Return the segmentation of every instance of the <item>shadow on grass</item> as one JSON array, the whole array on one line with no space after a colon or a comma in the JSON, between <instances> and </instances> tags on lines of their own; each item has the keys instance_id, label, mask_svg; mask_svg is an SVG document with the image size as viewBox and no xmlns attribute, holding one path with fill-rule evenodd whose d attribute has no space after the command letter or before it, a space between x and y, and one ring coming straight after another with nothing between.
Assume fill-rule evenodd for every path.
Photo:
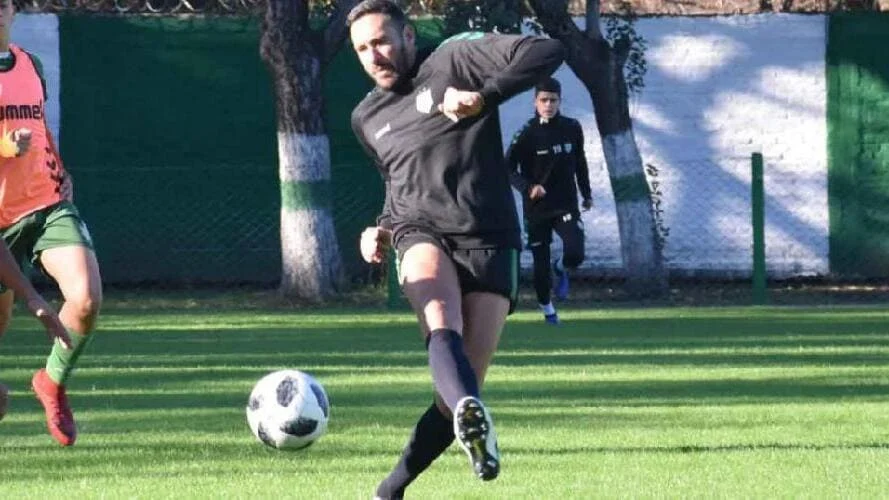
<instances>
[{"instance_id":1,"label":"shadow on grass","mask_svg":"<svg viewBox=\"0 0 889 500\"><path fill-rule=\"evenodd\" d=\"M539 424L541 416L535 412L508 410L512 408L545 407L547 424L552 429L573 429L581 421L594 420L597 427L626 426L628 415L613 415L592 409L645 407L650 408L700 407L783 404L826 404L837 401L886 401L889 397L889 384L869 381L839 381L826 377L766 379L766 380L604 382L586 385L556 382L506 381L491 385L485 394L498 410L498 420L507 425L526 426ZM148 394L122 390L112 394L76 393L69 397L76 412L88 416L83 420L93 434L122 433L143 429L164 432L228 432L243 424L248 386L242 391L233 390L217 392L159 390ZM426 383L398 384L394 387L370 386L355 390L329 390L334 413L332 425L350 427L363 425L408 427L431 400L431 390ZM26 413L43 416L38 405L29 395L15 394L11 401L10 413ZM3 435L22 436L34 434L34 422L8 422L3 423ZM588 409L580 415L578 409Z\"/></svg>"},{"instance_id":2,"label":"shadow on grass","mask_svg":"<svg viewBox=\"0 0 889 500\"><path fill-rule=\"evenodd\" d=\"M82 444L63 453L41 454L34 456L35 446L5 446L1 449L10 456L24 456L28 458L28 467L0 470L0 480L13 482L69 480L72 460L81 458L92 461L89 470L77 473L79 478L100 477L123 473L134 479L157 477L186 478L190 476L203 477L230 477L241 474L279 474L292 467L294 472L302 475L365 474L383 475L389 471L389 458L394 457L393 450L380 447L354 447L339 443L328 445L321 442L312 446L308 451L282 452L244 441L245 442L188 444L168 442L136 445ZM514 458L522 455L577 456L579 460L589 460L596 455L640 455L661 454L665 455L720 454L759 452L822 452L868 450L889 451L889 442L863 442L830 444L778 443L715 445L570 447L549 447L545 449L524 447L503 447L503 453Z\"/></svg>"},{"instance_id":3,"label":"shadow on grass","mask_svg":"<svg viewBox=\"0 0 889 500\"><path fill-rule=\"evenodd\" d=\"M723 445L707 446L694 446L632 447L588 447L584 446L573 448L547 448L545 452L548 455L581 455L604 454L676 454L729 453L759 451L825 451L848 450L864 450L873 449L889 451L889 442L872 442L870 443L858 443L822 445L783 443ZM540 453L540 449L518 447L505 450L515 454L525 454L532 455Z\"/></svg>"},{"instance_id":4,"label":"shadow on grass","mask_svg":"<svg viewBox=\"0 0 889 500\"><path fill-rule=\"evenodd\" d=\"M89 464L88 469L77 471L78 478L117 476L122 473L133 479L156 477L185 478L189 476L231 478L241 474L279 474L292 468L293 474L326 476L340 474L373 473L377 475L384 475L390 466L388 458L393 456L392 449L343 446L342 442L329 446L320 441L305 450L289 452L269 448L249 438L241 442L223 443L180 443L168 442L127 445L81 443L55 454L32 446L2 446L0 450L8 456L27 457L27 465L0 469L0 482L70 480L72 463Z\"/></svg>"},{"instance_id":5,"label":"shadow on grass","mask_svg":"<svg viewBox=\"0 0 889 500\"><path fill-rule=\"evenodd\" d=\"M785 310L775 317L761 318L751 309L751 316L714 319L687 317L646 319L642 310L638 319L596 319L568 321L559 329L524 323L508 324L495 362L511 366L541 365L598 366L605 364L725 366L822 365L867 365L884 359L889 347L889 332L885 318L861 319L852 311L813 321L804 310L789 319ZM414 324L361 324L332 316L327 326L299 329L299 315L292 316L293 327L247 325L222 331L209 326L190 325L174 314L163 321L154 316L151 322L157 328L131 332L122 326L100 330L80 366L85 368L106 366L118 369L154 367L262 367L307 366L328 367L341 373L349 367L414 367L426 364L422 342ZM49 351L44 337L37 332L15 332L0 345L0 365L5 369L33 369ZM132 325L139 328L144 316L133 315ZM182 330L165 330L169 327L189 327Z\"/></svg>"},{"instance_id":6,"label":"shadow on grass","mask_svg":"<svg viewBox=\"0 0 889 500\"><path fill-rule=\"evenodd\" d=\"M646 309L624 319L588 319L568 321L558 329L525 322L509 324L495 363L521 373L487 386L486 395L506 406L546 401L548 409L565 409L563 425L570 426L572 406L682 406L885 400L889 397L885 360L889 343L889 330L883 317L862 317L859 310L820 312L814 321L809 310L746 310L722 318L703 310L700 317L686 311L674 317L648 318ZM113 327L100 330L68 387L75 410L87 412L153 410L159 415L141 412L119 417L137 427L184 429L197 425L191 418L177 423L163 410L243 408L251 386L265 372L285 367L307 369L327 385L334 408L342 412L362 410L377 419L388 418L379 407L409 408L404 419L409 424L432 397L425 355L415 324L398 316L393 322L379 321L363 324L360 315L317 315L310 330L298 327L303 318L296 314L276 316L271 326L259 327L251 311L242 311L225 330L203 325L199 317L178 313L117 315ZM9 335L0 346L0 375L14 391L11 411L39 411L36 401L24 389L33 370L41 365L49 349L39 331ZM750 367L789 368L786 376L739 375L725 370ZM711 370L703 373L665 380L664 370L679 367ZM592 380L607 365L609 373L635 374L627 379ZM23 435L34 431L6 421L2 432ZM517 425L538 418L534 412L511 416ZM819 370L854 367L854 371L839 376ZM225 419L219 423L201 423L212 429L230 429ZM561 381L552 373L571 373Z\"/></svg>"},{"instance_id":7,"label":"shadow on grass","mask_svg":"<svg viewBox=\"0 0 889 500\"><path fill-rule=\"evenodd\" d=\"M611 406L624 406L637 404L697 406L783 402L821 402L845 398L873 399L889 397L889 383L874 381L865 374L850 380L837 380L831 377L794 377L757 380L678 380L606 381L591 383L534 381L501 381L486 387L486 395L497 400L501 404L520 404L535 401L549 401L554 408L582 405ZM207 393L151 394L136 394L115 396L112 404L107 395L77 394L78 400L85 402L88 408L104 402L120 409L159 408L227 408L234 404L244 405L249 388L242 392ZM431 385L424 375L416 384L398 384L372 385L346 391L328 387L332 404L339 408L366 408L381 405L421 404L431 400Z\"/></svg>"}]
</instances>

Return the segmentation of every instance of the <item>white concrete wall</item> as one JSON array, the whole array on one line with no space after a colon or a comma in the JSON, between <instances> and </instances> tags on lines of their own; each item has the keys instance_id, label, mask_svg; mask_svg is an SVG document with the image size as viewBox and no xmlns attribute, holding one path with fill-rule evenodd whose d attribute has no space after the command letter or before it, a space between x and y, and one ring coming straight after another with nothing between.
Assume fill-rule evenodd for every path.
<instances>
[{"instance_id":1,"label":"white concrete wall","mask_svg":"<svg viewBox=\"0 0 889 500\"><path fill-rule=\"evenodd\" d=\"M58 140L60 132L60 66L58 20L57 16L53 14L16 14L11 32L11 41L21 47L38 56L43 65L47 84L48 99L45 105L48 125Z\"/></svg>"},{"instance_id":2,"label":"white concrete wall","mask_svg":"<svg viewBox=\"0 0 889 500\"><path fill-rule=\"evenodd\" d=\"M820 274L828 271L828 221L825 54L826 44L826 17L770 14L751 16L641 19L636 27L648 42L645 88L630 101L634 128L644 163L658 167L660 187L665 212L663 222L669 230L664 251L670 268L688 271L747 272L751 269L750 154L761 151L765 157L767 267L771 276L780 277ZM580 119L584 128L595 208L584 215L587 257L584 267L620 268L619 242L614 203L588 93L565 65L555 75L563 84L563 114ZM501 106L505 143L534 111L530 91ZM530 266L530 252L523 252L523 265Z\"/></svg>"}]
</instances>

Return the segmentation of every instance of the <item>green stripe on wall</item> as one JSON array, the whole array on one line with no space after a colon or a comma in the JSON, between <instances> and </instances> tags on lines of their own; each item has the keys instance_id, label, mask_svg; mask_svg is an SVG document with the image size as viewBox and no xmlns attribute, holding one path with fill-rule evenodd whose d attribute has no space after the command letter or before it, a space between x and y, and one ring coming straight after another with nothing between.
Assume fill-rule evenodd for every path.
<instances>
[{"instance_id":1,"label":"green stripe on wall","mask_svg":"<svg viewBox=\"0 0 889 500\"><path fill-rule=\"evenodd\" d=\"M830 211L830 267L832 273L853 277L876 277L889 275L889 168L889 86L889 34L889 15L876 13L857 14L841 13L829 17L827 57L828 115L828 187Z\"/></svg>"}]
</instances>

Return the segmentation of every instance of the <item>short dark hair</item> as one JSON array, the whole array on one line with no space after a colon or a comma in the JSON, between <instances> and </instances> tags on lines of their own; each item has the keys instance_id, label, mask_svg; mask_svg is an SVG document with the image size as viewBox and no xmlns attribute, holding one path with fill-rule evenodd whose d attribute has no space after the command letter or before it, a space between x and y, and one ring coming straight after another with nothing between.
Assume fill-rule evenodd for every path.
<instances>
[{"instance_id":1,"label":"short dark hair","mask_svg":"<svg viewBox=\"0 0 889 500\"><path fill-rule=\"evenodd\" d=\"M374 14L382 14L387 16L398 24L399 28L407 24L407 19L403 10L392 0L363 0L350 10L346 20L346 25L350 27L353 23L365 15Z\"/></svg>"},{"instance_id":2,"label":"short dark hair","mask_svg":"<svg viewBox=\"0 0 889 500\"><path fill-rule=\"evenodd\" d=\"M561 96L561 86L560 82L556 79L552 77L547 77L538 83L535 87L535 95L541 92L548 92L555 93Z\"/></svg>"}]
</instances>

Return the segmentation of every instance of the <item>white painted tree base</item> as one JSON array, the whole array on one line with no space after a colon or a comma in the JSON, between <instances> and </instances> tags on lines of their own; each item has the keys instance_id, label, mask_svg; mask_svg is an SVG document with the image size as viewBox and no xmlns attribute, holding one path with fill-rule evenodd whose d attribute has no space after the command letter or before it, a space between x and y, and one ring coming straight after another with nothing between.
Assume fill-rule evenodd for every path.
<instances>
[{"instance_id":1,"label":"white painted tree base","mask_svg":"<svg viewBox=\"0 0 889 500\"><path fill-rule=\"evenodd\" d=\"M284 295L312 301L319 301L337 293L341 276L341 259L331 210L323 207L288 208L288 200L282 200L281 219L281 244L282 266L281 291ZM278 132L279 174L281 183L302 182L325 182L330 180L330 150L327 136L311 136Z\"/></svg>"},{"instance_id":2,"label":"white painted tree base","mask_svg":"<svg viewBox=\"0 0 889 500\"><path fill-rule=\"evenodd\" d=\"M278 132L279 179L283 182L308 182L329 181L331 164L329 141L327 135L309 135L294 133Z\"/></svg>"},{"instance_id":3,"label":"white painted tree base","mask_svg":"<svg viewBox=\"0 0 889 500\"><path fill-rule=\"evenodd\" d=\"M661 253L657 247L656 234L650 199L639 199L622 201L616 200L617 219L620 236L622 258L626 275L629 283L649 288L653 290L666 285L666 274ZM611 178L619 179L644 174L642 160L632 130L602 137L603 152Z\"/></svg>"},{"instance_id":4,"label":"white painted tree base","mask_svg":"<svg viewBox=\"0 0 889 500\"><path fill-rule=\"evenodd\" d=\"M341 260L332 216L329 210L282 210L281 217L282 269L281 290L283 294L311 301L319 301L337 293L341 270Z\"/></svg>"}]
</instances>

